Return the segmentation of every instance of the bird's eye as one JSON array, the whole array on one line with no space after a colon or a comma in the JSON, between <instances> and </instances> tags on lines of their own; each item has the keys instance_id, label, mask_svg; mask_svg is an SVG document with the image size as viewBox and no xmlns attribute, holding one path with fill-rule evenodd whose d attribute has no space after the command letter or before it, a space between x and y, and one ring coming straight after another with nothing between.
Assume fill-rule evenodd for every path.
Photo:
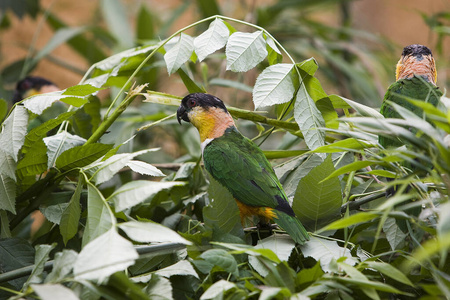
<instances>
[{"instance_id":1,"label":"bird's eye","mask_svg":"<svg viewBox=\"0 0 450 300\"><path fill-rule=\"evenodd\" d=\"M191 98L188 102L189 107L193 107L196 106L196 101L192 99Z\"/></svg>"}]
</instances>

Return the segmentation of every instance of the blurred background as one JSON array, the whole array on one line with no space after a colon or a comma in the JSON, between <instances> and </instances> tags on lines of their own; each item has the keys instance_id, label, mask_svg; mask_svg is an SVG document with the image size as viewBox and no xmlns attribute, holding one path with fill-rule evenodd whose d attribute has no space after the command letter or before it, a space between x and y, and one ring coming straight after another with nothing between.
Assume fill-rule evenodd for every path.
<instances>
[{"instance_id":1,"label":"blurred background","mask_svg":"<svg viewBox=\"0 0 450 300\"><path fill-rule=\"evenodd\" d=\"M0 97L10 100L17 81L30 74L45 77L62 89L77 84L91 64L131 47L148 44L166 38L179 29L208 16L219 14L247 21L262 26L274 35L294 58L298 62L314 56L319 65L317 76L328 94L337 94L374 107L379 107L386 88L395 80L395 65L404 46L415 43L424 44L431 48L436 59L438 71L438 84L443 89L448 86L449 80L450 14L450 0L398 0L394 1L382 0L375 1L367 0L354 1L346 0L241 0L225 1L193 0L189 1L171 0L160 1L140 0L2 0L0 4ZM152 88L159 91L180 95L186 94L185 86L168 79L164 65L156 64L141 77L141 82L149 82ZM257 70L232 78L248 87L242 97L251 98L250 91L258 74ZM223 63L209 79L209 92L228 93L221 90L214 91L215 84L213 79L230 77Z\"/></svg>"}]
</instances>

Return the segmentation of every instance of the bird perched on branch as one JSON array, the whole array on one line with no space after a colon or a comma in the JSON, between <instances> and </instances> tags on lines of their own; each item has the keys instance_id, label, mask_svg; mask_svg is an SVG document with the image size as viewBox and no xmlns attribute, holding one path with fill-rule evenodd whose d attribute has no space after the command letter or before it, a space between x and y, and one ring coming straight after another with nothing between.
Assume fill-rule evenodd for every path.
<instances>
[{"instance_id":1,"label":"bird perched on branch","mask_svg":"<svg viewBox=\"0 0 450 300\"><path fill-rule=\"evenodd\" d=\"M380 112L386 118L401 118L398 112L396 112L390 104L386 102L388 100L401 106L406 108L422 118L423 110L407 101L404 97L428 102L436 106L442 93L436 86L437 76L435 62L431 50L425 46L417 44L413 44L404 48L401 57L396 66L396 82L389 87L384 97ZM384 148L404 146L404 142L398 139L394 139L379 135L379 142Z\"/></svg>"},{"instance_id":2,"label":"bird perched on branch","mask_svg":"<svg viewBox=\"0 0 450 300\"><path fill-rule=\"evenodd\" d=\"M36 76L29 76L19 81L16 85L16 89L15 89L12 101L14 104L28 97L39 94L51 92L58 91L59 89L55 84L48 80L44 78Z\"/></svg>"},{"instance_id":3,"label":"bird perched on branch","mask_svg":"<svg viewBox=\"0 0 450 300\"><path fill-rule=\"evenodd\" d=\"M260 148L238 131L232 118L224 104L219 98L208 94L196 93L186 95L177 111L177 119L181 125L181 120L192 123L199 130L205 168L214 179L229 190L235 199L240 212L241 224L246 217L255 215L260 217L260 221L265 222L273 220L293 238L295 242L302 244L309 240L309 235L294 213L288 202L286 195L270 164Z\"/></svg>"}]
</instances>

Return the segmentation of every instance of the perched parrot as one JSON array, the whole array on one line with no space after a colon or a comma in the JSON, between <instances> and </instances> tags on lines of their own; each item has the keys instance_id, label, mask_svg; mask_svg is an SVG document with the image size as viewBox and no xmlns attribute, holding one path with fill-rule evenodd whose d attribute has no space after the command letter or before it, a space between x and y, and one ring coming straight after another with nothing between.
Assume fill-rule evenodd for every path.
<instances>
[{"instance_id":1,"label":"perched parrot","mask_svg":"<svg viewBox=\"0 0 450 300\"><path fill-rule=\"evenodd\" d=\"M27 76L27 77L19 81L16 86L12 101L14 104L24 99L33 95L45 93L50 92L58 91L59 89L55 84L41 77L35 76Z\"/></svg>"},{"instance_id":2,"label":"perched parrot","mask_svg":"<svg viewBox=\"0 0 450 300\"><path fill-rule=\"evenodd\" d=\"M266 222L272 219L282 228L299 244L303 244L309 239L309 235L294 213L288 202L287 197L273 169L260 148L238 131L232 118L224 104L219 98L208 94L196 93L186 95L177 111L177 118L180 125L182 120L192 123L199 131L205 168L214 179L229 190L235 199L240 212L241 224L246 217L255 215L260 217L261 221Z\"/></svg>"},{"instance_id":3,"label":"perched parrot","mask_svg":"<svg viewBox=\"0 0 450 300\"><path fill-rule=\"evenodd\" d=\"M434 58L430 49L425 46L417 44L413 44L404 48L401 57L396 66L396 82L389 87L384 97L380 112L386 118L402 118L385 100L388 100L408 109L422 118L423 112L421 108L415 106L401 96L419 100L427 101L435 106L438 104L439 99L443 93L437 88L436 83L437 76ZM379 142L384 148L397 147L404 145L402 141L398 139L394 139L379 135Z\"/></svg>"}]
</instances>

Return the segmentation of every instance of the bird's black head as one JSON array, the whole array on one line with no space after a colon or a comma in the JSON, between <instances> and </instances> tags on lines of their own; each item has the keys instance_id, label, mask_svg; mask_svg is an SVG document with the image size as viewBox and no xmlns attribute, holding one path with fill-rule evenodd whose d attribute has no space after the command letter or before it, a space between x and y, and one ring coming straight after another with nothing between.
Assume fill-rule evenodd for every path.
<instances>
[{"instance_id":1,"label":"bird's black head","mask_svg":"<svg viewBox=\"0 0 450 300\"><path fill-rule=\"evenodd\" d=\"M402 55L403 57L410 56L414 56L418 59L420 59L424 56L428 56L426 55L432 56L432 54L431 50L427 47L423 45L417 44L411 44L413 45L406 46L403 50Z\"/></svg>"},{"instance_id":2,"label":"bird's black head","mask_svg":"<svg viewBox=\"0 0 450 300\"><path fill-rule=\"evenodd\" d=\"M41 77L35 76L28 76L16 83L16 87L13 98L13 103L16 103L24 99L28 91L33 90L37 92L44 86L50 85L54 85L53 83Z\"/></svg>"},{"instance_id":3,"label":"bird's black head","mask_svg":"<svg viewBox=\"0 0 450 300\"><path fill-rule=\"evenodd\" d=\"M182 99L181 104L177 111L177 120L181 125L181 119L187 122L190 122L188 114L193 108L199 107L206 111L213 107L221 109L225 112L228 112L225 105L222 100L212 95L204 93L193 93L186 96Z\"/></svg>"}]
</instances>

